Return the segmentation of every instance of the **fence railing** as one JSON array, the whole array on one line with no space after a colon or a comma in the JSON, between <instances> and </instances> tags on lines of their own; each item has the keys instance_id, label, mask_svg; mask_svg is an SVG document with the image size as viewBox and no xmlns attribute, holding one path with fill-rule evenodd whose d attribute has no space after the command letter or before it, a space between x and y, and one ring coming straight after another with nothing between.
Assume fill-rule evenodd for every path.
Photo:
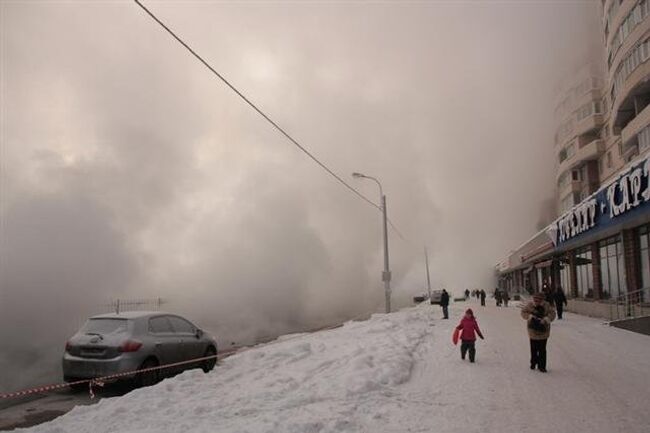
<instances>
[{"instance_id":1,"label":"fence railing","mask_svg":"<svg viewBox=\"0 0 650 433\"><path fill-rule=\"evenodd\" d=\"M619 320L627 318L633 318L648 315L650 315L650 287L646 287L635 291L624 293L610 300L610 320Z\"/></svg>"},{"instance_id":2,"label":"fence railing","mask_svg":"<svg viewBox=\"0 0 650 433\"><path fill-rule=\"evenodd\" d=\"M107 304L101 305L105 312L113 312L117 313L129 311L142 310L149 310L156 311L160 310L162 305L166 304L168 301L160 297L158 298L128 299L116 299Z\"/></svg>"}]
</instances>

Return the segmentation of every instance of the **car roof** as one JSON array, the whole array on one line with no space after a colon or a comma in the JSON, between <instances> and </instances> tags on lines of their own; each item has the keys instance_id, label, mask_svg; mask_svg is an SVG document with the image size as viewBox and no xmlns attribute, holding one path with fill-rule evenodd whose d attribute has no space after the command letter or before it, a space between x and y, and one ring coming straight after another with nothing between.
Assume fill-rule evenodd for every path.
<instances>
[{"instance_id":1,"label":"car roof","mask_svg":"<svg viewBox=\"0 0 650 433\"><path fill-rule=\"evenodd\" d=\"M115 313L111 313L96 315L89 318L92 319L134 319L143 318L161 315L167 315L171 314L166 312L160 311L124 311L126 312Z\"/></svg>"}]
</instances>

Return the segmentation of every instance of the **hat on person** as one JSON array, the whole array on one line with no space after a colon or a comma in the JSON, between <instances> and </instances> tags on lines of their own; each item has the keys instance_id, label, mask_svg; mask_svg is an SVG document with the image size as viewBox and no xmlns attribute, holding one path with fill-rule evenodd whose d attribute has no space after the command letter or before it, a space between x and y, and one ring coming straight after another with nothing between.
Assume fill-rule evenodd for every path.
<instances>
[{"instance_id":1,"label":"hat on person","mask_svg":"<svg viewBox=\"0 0 650 433\"><path fill-rule=\"evenodd\" d=\"M472 316L472 317L474 316L473 311L471 308L468 308L465 313L466 314L468 314Z\"/></svg>"},{"instance_id":2,"label":"hat on person","mask_svg":"<svg viewBox=\"0 0 650 433\"><path fill-rule=\"evenodd\" d=\"M533 299L544 300L545 298L544 294L540 292L538 292L532 295Z\"/></svg>"}]
</instances>

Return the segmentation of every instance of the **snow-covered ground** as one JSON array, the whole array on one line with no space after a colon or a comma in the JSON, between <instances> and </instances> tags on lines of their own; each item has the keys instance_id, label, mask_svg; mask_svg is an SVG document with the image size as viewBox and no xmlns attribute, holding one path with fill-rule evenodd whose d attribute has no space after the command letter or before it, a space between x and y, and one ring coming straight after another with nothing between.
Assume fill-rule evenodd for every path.
<instances>
[{"instance_id":1,"label":"snow-covered ground","mask_svg":"<svg viewBox=\"0 0 650 433\"><path fill-rule=\"evenodd\" d=\"M23 431L55 433L71 432L156 432L307 432L427 432L446 433L496 432L647 433L650 429L650 413L647 404L650 393L650 337L602 325L600 321L570 314L553 324L549 348L548 374L528 369L528 341L524 324L515 305L508 308L482 307L472 302L453 305L451 320L441 320L440 307L424 305L388 315L375 315L369 321L348 323L339 329L287 337L228 358L209 375L193 370L149 388L139 389L121 397L105 399L95 405L79 407L54 421ZM461 362L458 349L451 344L451 333L465 307L472 306L487 340L477 342L477 363Z\"/></svg>"}]
</instances>

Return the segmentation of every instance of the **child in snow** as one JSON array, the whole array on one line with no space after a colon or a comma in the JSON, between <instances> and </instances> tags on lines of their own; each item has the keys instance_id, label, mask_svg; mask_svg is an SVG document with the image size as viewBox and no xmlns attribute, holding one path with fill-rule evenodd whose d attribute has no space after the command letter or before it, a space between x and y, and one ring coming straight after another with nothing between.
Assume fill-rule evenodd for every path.
<instances>
[{"instance_id":1,"label":"child in snow","mask_svg":"<svg viewBox=\"0 0 650 433\"><path fill-rule=\"evenodd\" d=\"M461 332L460 340L461 338L461 357L464 361L467 352L469 351L469 359L472 364L475 360L475 355L476 351L475 349L476 333L482 339L484 339L473 313L472 309L467 309L464 316L461 320L460 324L455 328Z\"/></svg>"}]
</instances>

